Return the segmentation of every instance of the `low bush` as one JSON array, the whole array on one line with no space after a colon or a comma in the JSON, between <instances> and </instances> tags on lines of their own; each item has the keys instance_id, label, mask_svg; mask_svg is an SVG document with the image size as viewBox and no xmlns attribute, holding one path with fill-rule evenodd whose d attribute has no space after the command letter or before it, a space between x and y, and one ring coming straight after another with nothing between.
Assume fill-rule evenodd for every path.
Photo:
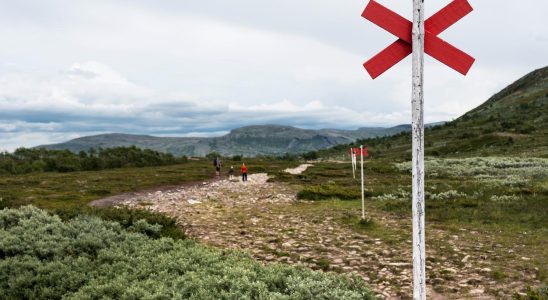
<instances>
[{"instance_id":1,"label":"low bush","mask_svg":"<svg viewBox=\"0 0 548 300\"><path fill-rule=\"evenodd\" d=\"M355 200L361 197L361 191L352 188L344 188L334 184L323 184L319 185L307 187L297 193L297 199L308 200L323 200L328 199L335 198L343 200ZM365 196L371 196L367 191Z\"/></svg>"},{"instance_id":2,"label":"low bush","mask_svg":"<svg viewBox=\"0 0 548 300\"><path fill-rule=\"evenodd\" d=\"M124 207L117 208L109 207L96 208L87 206L80 208L64 208L54 210L54 213L59 216L62 220L69 220L83 215L95 216L108 221L114 221L120 224L123 228L128 229L136 230L153 238L168 237L175 239L184 239L185 235L181 228L177 225L175 220L161 213L144 210L131 209ZM158 230L147 230L142 221L144 221L152 226L159 226Z\"/></svg>"},{"instance_id":3,"label":"low bush","mask_svg":"<svg viewBox=\"0 0 548 300\"><path fill-rule=\"evenodd\" d=\"M310 152L304 153L301 155L303 159L308 160L315 160L319 158L318 152L316 151L308 151Z\"/></svg>"},{"instance_id":4,"label":"low bush","mask_svg":"<svg viewBox=\"0 0 548 300\"><path fill-rule=\"evenodd\" d=\"M526 296L522 296L518 294L514 294L513 298L519 300L543 300L548 299L548 285L545 284L537 289L532 288L528 286Z\"/></svg>"},{"instance_id":5,"label":"low bush","mask_svg":"<svg viewBox=\"0 0 548 300\"><path fill-rule=\"evenodd\" d=\"M79 217L65 221L36 208L28 206L18 209L3 209L0 213L0 293L3 299L210 299L374 299L362 279L280 265L263 266L242 252L214 250L185 240L175 241L169 238L152 239L142 234L125 231L119 223L109 222L91 216Z\"/></svg>"},{"instance_id":6,"label":"low bush","mask_svg":"<svg viewBox=\"0 0 548 300\"><path fill-rule=\"evenodd\" d=\"M67 150L49 150L41 148L30 149L26 148L19 148L12 153L0 152L0 174L24 174L34 172L60 172L62 173L80 171L92 171L128 167L138 167L161 166L170 165L187 162L187 157L181 157L177 158L170 154L132 146L130 147L119 147L104 149L97 149L91 148L88 152L80 151L79 155Z\"/></svg>"}]
</instances>

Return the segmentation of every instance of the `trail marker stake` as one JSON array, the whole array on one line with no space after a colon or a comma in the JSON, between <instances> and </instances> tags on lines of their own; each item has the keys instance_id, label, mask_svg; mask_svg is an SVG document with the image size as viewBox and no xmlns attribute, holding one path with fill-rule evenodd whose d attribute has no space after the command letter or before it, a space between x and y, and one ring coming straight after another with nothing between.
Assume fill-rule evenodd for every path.
<instances>
[{"instance_id":1,"label":"trail marker stake","mask_svg":"<svg viewBox=\"0 0 548 300\"><path fill-rule=\"evenodd\" d=\"M365 207L364 190L365 192L364 185L364 179L365 181L364 174L364 157L368 157L369 155L367 152L368 148L366 147L364 148L362 144L359 148L351 148L351 153L353 160L354 165L357 165L357 156L360 155L361 159L361 186L362 208L362 219L365 219Z\"/></svg>"},{"instance_id":2,"label":"trail marker stake","mask_svg":"<svg viewBox=\"0 0 548 300\"><path fill-rule=\"evenodd\" d=\"M356 165L356 155L353 148L351 148L350 151L351 160L352 164L353 176L354 180L356 176L355 177Z\"/></svg>"},{"instance_id":3,"label":"trail marker stake","mask_svg":"<svg viewBox=\"0 0 548 300\"><path fill-rule=\"evenodd\" d=\"M364 194L364 176L363 159L364 155L363 146L362 144L360 147L361 166L361 187L362 213L362 220L365 219L365 213Z\"/></svg>"},{"instance_id":4,"label":"trail marker stake","mask_svg":"<svg viewBox=\"0 0 548 300\"><path fill-rule=\"evenodd\" d=\"M423 105L424 101L423 86L424 54L424 0L414 0L412 39L412 45L413 49L412 56L412 195L412 199L413 251L413 278L414 286L413 291L414 299L426 300L425 245L424 172L424 134Z\"/></svg>"},{"instance_id":5,"label":"trail marker stake","mask_svg":"<svg viewBox=\"0 0 548 300\"><path fill-rule=\"evenodd\" d=\"M413 268L413 299L426 299L425 249L424 174L424 115L423 111L424 97L423 90L424 56L425 52L465 76L474 62L474 58L436 36L441 33L473 10L467 0L455 0L424 22L424 0L413 0L413 23L373 0L370 0L362 15L362 16L398 37L398 40L365 63L364 67L373 79L379 76L408 55L412 53L412 178ZM363 202L363 186L362 188L362 204Z\"/></svg>"}]
</instances>

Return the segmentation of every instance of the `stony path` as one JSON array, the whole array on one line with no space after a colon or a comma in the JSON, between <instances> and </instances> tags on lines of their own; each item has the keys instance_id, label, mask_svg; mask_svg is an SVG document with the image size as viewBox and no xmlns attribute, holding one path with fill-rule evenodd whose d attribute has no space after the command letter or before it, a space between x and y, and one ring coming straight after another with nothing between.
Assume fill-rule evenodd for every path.
<instances>
[{"instance_id":1,"label":"stony path","mask_svg":"<svg viewBox=\"0 0 548 300\"><path fill-rule=\"evenodd\" d=\"M296 201L296 191L289 185L268 182L268 174L250 174L247 183L239 179L231 181L225 179L192 185L134 194L118 199L115 204L161 212L175 218L189 236L199 242L224 248L243 249L250 253L257 259L266 263L283 263L303 266L319 270L352 273L362 278L383 298L409 299L412 292L411 240L401 240L402 233L388 232L380 239L356 231L340 222L348 214L348 210L340 209L319 212L317 203ZM435 247L429 247L427 255L440 258L427 262L429 291L429 299L463 298L478 299L490 299L494 298L485 293L489 285L496 286L497 282L490 282L487 275L490 271L485 265L488 261L481 262L474 249L462 247L458 236L447 237L445 232L431 228L429 235L443 242L440 247L452 247L453 257L443 257ZM410 231L410 225L404 221L380 215L370 215L384 227ZM441 296L433 290L433 286L448 297ZM308 168L300 166L296 172Z\"/></svg>"},{"instance_id":2,"label":"stony path","mask_svg":"<svg viewBox=\"0 0 548 300\"><path fill-rule=\"evenodd\" d=\"M295 191L289 186L267 182L268 174L250 174L248 182L222 180L204 183L196 186L147 193L128 198L117 204L137 208L142 208L164 213L177 219L178 223L184 227L187 234L197 241L218 247L246 250L259 260L266 262L275 262L306 266L314 269L333 270L340 272L352 272L369 282L376 292L386 298L397 295L397 291L390 288L395 280L402 286L411 286L411 272L408 256L398 253L379 239L374 239L362 234L358 234L334 221L334 217L311 217L300 213L315 204L301 201L296 205ZM410 288L402 288L400 294L410 294ZM302 206L295 211L294 205Z\"/></svg>"},{"instance_id":3,"label":"stony path","mask_svg":"<svg viewBox=\"0 0 548 300\"><path fill-rule=\"evenodd\" d=\"M297 175L300 174L308 169L308 168L313 166L313 164L303 164L295 168L291 169L285 169L284 171L288 173L293 175Z\"/></svg>"}]
</instances>

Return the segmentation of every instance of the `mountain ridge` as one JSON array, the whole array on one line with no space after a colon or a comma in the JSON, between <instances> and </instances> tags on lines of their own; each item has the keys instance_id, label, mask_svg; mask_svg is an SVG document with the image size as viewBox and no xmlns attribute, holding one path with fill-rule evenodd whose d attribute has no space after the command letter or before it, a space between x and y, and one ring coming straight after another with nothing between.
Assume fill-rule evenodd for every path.
<instances>
[{"instance_id":1,"label":"mountain ridge","mask_svg":"<svg viewBox=\"0 0 548 300\"><path fill-rule=\"evenodd\" d=\"M77 138L63 143L37 146L37 148L44 148L54 150L68 149L73 152L87 151L91 148L108 148L124 146L133 146L165 152L180 156L204 156L211 152L218 152L224 155L243 155L247 156L268 155L278 155L287 153L294 154L323 149L365 138L391 135L410 130L410 125L400 125L386 128L382 127L362 127L355 130L333 129L328 128L320 129L306 129L285 125L269 124L267 125L252 125L235 128L225 135L217 137L161 137L150 135L118 133L108 133Z\"/></svg>"},{"instance_id":2,"label":"mountain ridge","mask_svg":"<svg viewBox=\"0 0 548 300\"><path fill-rule=\"evenodd\" d=\"M336 151L344 150L358 140L368 140L372 154L381 150L388 154L396 154L406 158L410 157L409 137L410 125L405 124L387 128L375 127L364 127L354 130L332 129L304 129L291 126L290 125L253 125L232 129L228 134L218 137L205 138L197 137L159 137L144 135L118 134L106 134L79 138L64 143L40 146L49 149L68 149L74 152L100 147L135 146L169 153L180 156L204 156L212 152L218 152L224 155L241 155L245 156L295 154L332 148ZM454 156L464 153L483 155L510 153L518 153L537 156L548 156L548 66L533 71L520 78L488 99L482 104L453 121L435 126L427 126L425 141L427 155L442 156Z\"/></svg>"},{"instance_id":3,"label":"mountain ridge","mask_svg":"<svg viewBox=\"0 0 548 300\"><path fill-rule=\"evenodd\" d=\"M548 67L543 67L535 70L523 76L499 91L483 103L453 121L437 126L425 129L425 155L430 156L455 157L470 156L513 156L548 157ZM373 156L383 156L407 159L411 159L411 139L410 134L406 133L389 137L359 141L367 144ZM349 147L356 146L353 144L336 146L332 149L321 151L320 155L326 157L334 157Z\"/></svg>"}]
</instances>

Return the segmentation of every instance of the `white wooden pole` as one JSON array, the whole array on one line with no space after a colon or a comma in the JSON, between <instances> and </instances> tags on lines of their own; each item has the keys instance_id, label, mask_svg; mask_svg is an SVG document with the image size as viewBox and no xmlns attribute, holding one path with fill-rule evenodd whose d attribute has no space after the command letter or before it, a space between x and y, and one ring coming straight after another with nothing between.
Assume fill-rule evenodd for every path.
<instances>
[{"instance_id":1,"label":"white wooden pole","mask_svg":"<svg viewBox=\"0 0 548 300\"><path fill-rule=\"evenodd\" d=\"M361 145L360 148L361 166L361 189L362 207L362 220L365 219L365 214L364 195L364 177L363 158L363 145Z\"/></svg>"},{"instance_id":2,"label":"white wooden pole","mask_svg":"<svg viewBox=\"0 0 548 300\"><path fill-rule=\"evenodd\" d=\"M354 170L357 170L357 158L356 154L357 156L356 152L354 155Z\"/></svg>"},{"instance_id":3,"label":"white wooden pole","mask_svg":"<svg viewBox=\"0 0 548 300\"><path fill-rule=\"evenodd\" d=\"M424 178L424 131L423 108L424 97L423 92L424 48L424 0L413 0L412 55L412 190L413 248L413 298L416 300L426 300L425 245Z\"/></svg>"},{"instance_id":4,"label":"white wooden pole","mask_svg":"<svg viewBox=\"0 0 548 300\"><path fill-rule=\"evenodd\" d=\"M352 147L350 150L351 155L352 167L353 173L353 177L355 180L355 175L356 165L355 156L353 152L353 151Z\"/></svg>"}]
</instances>

